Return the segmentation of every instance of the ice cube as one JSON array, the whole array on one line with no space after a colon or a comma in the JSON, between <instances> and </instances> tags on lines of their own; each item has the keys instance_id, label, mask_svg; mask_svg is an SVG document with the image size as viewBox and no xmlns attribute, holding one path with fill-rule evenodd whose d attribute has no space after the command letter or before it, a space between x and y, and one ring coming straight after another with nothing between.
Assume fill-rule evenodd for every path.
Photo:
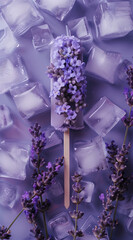
<instances>
[{"instance_id":1,"label":"ice cube","mask_svg":"<svg viewBox=\"0 0 133 240\"><path fill-rule=\"evenodd\" d=\"M119 213L120 213L127 216L131 218L133 217L133 197L126 196L126 198L122 201L120 201L118 208Z\"/></svg>"},{"instance_id":2,"label":"ice cube","mask_svg":"<svg viewBox=\"0 0 133 240\"><path fill-rule=\"evenodd\" d=\"M50 30L48 25L46 24L38 26L37 26L31 29L33 39L32 40L32 41L34 48L38 50L39 51L40 51L46 48L50 48L49 47L52 42L53 38L53 36Z\"/></svg>"},{"instance_id":3,"label":"ice cube","mask_svg":"<svg viewBox=\"0 0 133 240\"><path fill-rule=\"evenodd\" d=\"M17 187L9 183L4 181L5 180L0 180L0 204L3 206L13 208L18 197L18 192Z\"/></svg>"},{"instance_id":4,"label":"ice cube","mask_svg":"<svg viewBox=\"0 0 133 240\"><path fill-rule=\"evenodd\" d=\"M81 185L85 188L84 189L80 194L80 196L82 196L84 198L83 201L89 203L91 202L93 193L94 191L94 183L93 182L85 181L81 181Z\"/></svg>"},{"instance_id":5,"label":"ice cube","mask_svg":"<svg viewBox=\"0 0 133 240\"><path fill-rule=\"evenodd\" d=\"M89 217L88 215L85 221L84 219L84 222L82 226L81 225L81 230L85 233L87 233L92 234L92 230L94 227L96 223L96 219L97 220L94 216L89 214Z\"/></svg>"},{"instance_id":6,"label":"ice cube","mask_svg":"<svg viewBox=\"0 0 133 240\"><path fill-rule=\"evenodd\" d=\"M55 197L58 197L62 195L64 191L63 190L61 183L58 181L54 182L53 183L48 190L48 194L50 194L50 196L54 197L55 200Z\"/></svg>"},{"instance_id":7,"label":"ice cube","mask_svg":"<svg viewBox=\"0 0 133 240\"><path fill-rule=\"evenodd\" d=\"M16 38L14 36L12 32L2 16L2 14L0 14L0 58L3 58L12 53L19 45Z\"/></svg>"},{"instance_id":8,"label":"ice cube","mask_svg":"<svg viewBox=\"0 0 133 240\"><path fill-rule=\"evenodd\" d=\"M13 89L10 91L16 105L22 117L26 118L30 118L30 117L39 113L47 111L49 108L49 100L47 96L46 91L44 90L42 85L38 83L27 83L20 87L17 87Z\"/></svg>"},{"instance_id":9,"label":"ice cube","mask_svg":"<svg viewBox=\"0 0 133 240\"><path fill-rule=\"evenodd\" d=\"M0 105L0 130L3 129L4 129L12 125L13 124L13 120L11 119L10 112L7 106L5 105Z\"/></svg>"},{"instance_id":10,"label":"ice cube","mask_svg":"<svg viewBox=\"0 0 133 240\"><path fill-rule=\"evenodd\" d=\"M131 31L133 30L133 21L131 17L131 6L129 1L125 1L121 2L119 1L115 1L117 2L102 3L99 5L96 11L94 18L94 22L96 30L96 33L97 37L101 37L103 39L109 39L121 37L126 35Z\"/></svg>"},{"instance_id":11,"label":"ice cube","mask_svg":"<svg viewBox=\"0 0 133 240\"><path fill-rule=\"evenodd\" d=\"M0 145L0 177L12 178L15 179L24 180L26 177L26 165L29 159L29 147L22 144L12 143L7 141L3 141Z\"/></svg>"},{"instance_id":12,"label":"ice cube","mask_svg":"<svg viewBox=\"0 0 133 240\"><path fill-rule=\"evenodd\" d=\"M50 127L52 128L46 129L45 134L46 135L47 143L45 147L45 149L46 149L56 146L63 143L62 142L62 141L56 133L56 130L55 132L54 128Z\"/></svg>"},{"instance_id":13,"label":"ice cube","mask_svg":"<svg viewBox=\"0 0 133 240\"><path fill-rule=\"evenodd\" d=\"M70 21L67 22L69 23L67 23L70 30L71 31L71 35L73 35L81 39L82 42L87 41L91 43L93 39L90 27L89 28L88 22L86 17L82 17L82 18L75 19Z\"/></svg>"},{"instance_id":14,"label":"ice cube","mask_svg":"<svg viewBox=\"0 0 133 240\"><path fill-rule=\"evenodd\" d=\"M124 111L112 102L106 97L102 97L91 109L84 117L84 120L89 127L90 127L97 133L101 136L104 137L119 121L125 114L125 111Z\"/></svg>"},{"instance_id":15,"label":"ice cube","mask_svg":"<svg viewBox=\"0 0 133 240\"><path fill-rule=\"evenodd\" d=\"M105 80L113 84L115 81L115 77L117 69L117 68L121 62L122 61L121 54L117 52L106 52L98 47L96 46L94 46L91 50L89 54L88 63L87 61L86 70L89 74L96 76Z\"/></svg>"},{"instance_id":16,"label":"ice cube","mask_svg":"<svg viewBox=\"0 0 133 240\"><path fill-rule=\"evenodd\" d=\"M74 152L75 150L75 159L77 162L79 170L80 171L82 175L86 175L92 172L94 172L102 169L106 169L106 151L105 144L102 138L98 136L91 141L89 141L85 143L79 142L80 143L75 143ZM87 191L90 190L88 184L88 188ZM93 188L93 184L91 187ZM89 197L88 195L88 199L89 201Z\"/></svg>"},{"instance_id":17,"label":"ice cube","mask_svg":"<svg viewBox=\"0 0 133 240\"><path fill-rule=\"evenodd\" d=\"M10 3L12 0L1 0L0 3L0 7L2 7Z\"/></svg>"},{"instance_id":18,"label":"ice cube","mask_svg":"<svg viewBox=\"0 0 133 240\"><path fill-rule=\"evenodd\" d=\"M67 14L69 13L73 6L76 0L63 0L65 1L59 0L47 0L49 1L43 0L34 0L34 1L38 7L39 7L44 10L49 11L56 16L56 18L62 21Z\"/></svg>"},{"instance_id":19,"label":"ice cube","mask_svg":"<svg viewBox=\"0 0 133 240\"><path fill-rule=\"evenodd\" d=\"M119 80L126 80L127 78L127 70L131 65L132 67L132 63L128 60L127 59L123 60L123 61L119 66L117 70L117 76Z\"/></svg>"},{"instance_id":20,"label":"ice cube","mask_svg":"<svg viewBox=\"0 0 133 240\"><path fill-rule=\"evenodd\" d=\"M9 4L5 6L1 9L4 17L7 23L15 35L21 35L23 34L31 28L32 26L40 24L43 20L43 18L35 7L33 1L29 0L12 0Z\"/></svg>"},{"instance_id":21,"label":"ice cube","mask_svg":"<svg viewBox=\"0 0 133 240\"><path fill-rule=\"evenodd\" d=\"M13 55L11 57L1 61L0 64L0 78L1 76L0 85L0 94L3 93L4 93L11 89L11 87L12 87L21 83L28 80L28 76L24 65L23 64L21 59L19 55Z\"/></svg>"},{"instance_id":22,"label":"ice cube","mask_svg":"<svg viewBox=\"0 0 133 240\"><path fill-rule=\"evenodd\" d=\"M61 213L57 215L52 219L49 222L51 228L53 233L56 240L60 240L63 239L69 235L68 232L69 231L73 229L74 228L71 220L67 212L61 212Z\"/></svg>"},{"instance_id":23,"label":"ice cube","mask_svg":"<svg viewBox=\"0 0 133 240\"><path fill-rule=\"evenodd\" d=\"M131 219L130 217L127 221L127 230L132 233L133 233L133 216Z\"/></svg>"}]
</instances>

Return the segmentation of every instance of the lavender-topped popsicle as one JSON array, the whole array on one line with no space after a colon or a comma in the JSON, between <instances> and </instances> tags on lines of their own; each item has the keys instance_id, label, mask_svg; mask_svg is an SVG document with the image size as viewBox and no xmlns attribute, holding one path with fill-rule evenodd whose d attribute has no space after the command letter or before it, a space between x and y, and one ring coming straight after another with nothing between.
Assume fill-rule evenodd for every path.
<instances>
[{"instance_id":1,"label":"lavender-topped popsicle","mask_svg":"<svg viewBox=\"0 0 133 240\"><path fill-rule=\"evenodd\" d=\"M82 109L86 106L85 102L86 84L86 80L84 74L83 76L84 70L84 63L82 60L82 56L80 42L78 39L73 36L58 36L55 40L51 48L51 55L50 53L51 64L48 68L48 73L51 80L51 125L58 129L65 131L68 127L72 128L79 129L83 128Z\"/></svg>"},{"instance_id":2,"label":"lavender-topped popsicle","mask_svg":"<svg viewBox=\"0 0 133 240\"><path fill-rule=\"evenodd\" d=\"M82 56L80 42L78 39L73 36L58 36L55 40L52 46L50 56L51 64L48 69L49 76L51 80L51 124L54 128L59 130L64 131L64 205L67 209L70 204L70 139L69 128L78 129L82 129L83 127L82 109L86 106L85 102L86 88L86 80L83 74L84 70L84 63L82 60Z\"/></svg>"}]
</instances>

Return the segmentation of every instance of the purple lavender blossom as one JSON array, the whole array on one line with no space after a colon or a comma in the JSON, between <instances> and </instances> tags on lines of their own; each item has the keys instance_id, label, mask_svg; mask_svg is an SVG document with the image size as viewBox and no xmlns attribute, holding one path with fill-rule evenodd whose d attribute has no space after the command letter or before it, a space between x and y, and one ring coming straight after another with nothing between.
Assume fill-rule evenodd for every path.
<instances>
[{"instance_id":1,"label":"purple lavender blossom","mask_svg":"<svg viewBox=\"0 0 133 240\"><path fill-rule=\"evenodd\" d=\"M11 235L10 233L12 232L3 226L0 226L0 239L10 239Z\"/></svg>"},{"instance_id":2,"label":"purple lavender blossom","mask_svg":"<svg viewBox=\"0 0 133 240\"><path fill-rule=\"evenodd\" d=\"M59 58L57 62L55 62L55 67L60 68L65 68L65 60L63 58L62 60L60 59Z\"/></svg>"},{"instance_id":3,"label":"purple lavender blossom","mask_svg":"<svg viewBox=\"0 0 133 240\"><path fill-rule=\"evenodd\" d=\"M38 196L33 197L33 193L31 192L24 192L26 193L22 195L22 199L21 202L24 209L24 212L29 223L35 223L36 219L37 211L38 213L37 206L39 198Z\"/></svg>"},{"instance_id":4,"label":"purple lavender blossom","mask_svg":"<svg viewBox=\"0 0 133 240\"><path fill-rule=\"evenodd\" d=\"M77 90L77 86L70 84L69 85L68 93L70 93L74 95L75 96Z\"/></svg>"},{"instance_id":5,"label":"purple lavender blossom","mask_svg":"<svg viewBox=\"0 0 133 240\"><path fill-rule=\"evenodd\" d=\"M65 103L63 105L59 106L56 107L56 112L59 114L63 113L67 113L70 108L70 106Z\"/></svg>"},{"instance_id":6,"label":"purple lavender blossom","mask_svg":"<svg viewBox=\"0 0 133 240\"><path fill-rule=\"evenodd\" d=\"M103 202L104 202L105 197L104 193L102 193L99 195L99 199Z\"/></svg>"},{"instance_id":7,"label":"purple lavender blossom","mask_svg":"<svg viewBox=\"0 0 133 240\"><path fill-rule=\"evenodd\" d=\"M133 106L133 90L131 89L125 88L123 93L124 93L126 100L126 101L129 106Z\"/></svg>"},{"instance_id":8,"label":"purple lavender blossom","mask_svg":"<svg viewBox=\"0 0 133 240\"><path fill-rule=\"evenodd\" d=\"M125 126L128 127L132 127L133 125L133 111L131 111L130 116L127 116L127 113L122 119L122 120Z\"/></svg>"},{"instance_id":9,"label":"purple lavender blossom","mask_svg":"<svg viewBox=\"0 0 133 240\"><path fill-rule=\"evenodd\" d=\"M72 110L68 110L67 115L68 113L68 115L67 119L72 120L76 118L77 117L77 113L76 112Z\"/></svg>"},{"instance_id":10,"label":"purple lavender blossom","mask_svg":"<svg viewBox=\"0 0 133 240\"><path fill-rule=\"evenodd\" d=\"M45 240L45 238L42 232L39 227L35 224L33 229L31 231L34 235L34 237L38 240Z\"/></svg>"},{"instance_id":11,"label":"purple lavender blossom","mask_svg":"<svg viewBox=\"0 0 133 240\"><path fill-rule=\"evenodd\" d=\"M45 133L40 130L41 128L41 126L37 123L36 122L33 128L32 126L29 130L29 131L33 137L32 140L32 145L30 159L34 167L38 168L44 165L45 162L43 157L41 157L41 155L45 147L46 143Z\"/></svg>"},{"instance_id":12,"label":"purple lavender blossom","mask_svg":"<svg viewBox=\"0 0 133 240\"><path fill-rule=\"evenodd\" d=\"M85 64L81 61L81 52L80 41L76 38L73 36L59 36L61 37L57 37L53 45L53 54L52 56L53 62L48 68L48 74L50 78L54 82L53 86L53 90L51 92L50 96L55 98L57 103L56 112L58 114L64 114L65 117L64 126L68 127L73 125L77 116L78 112L85 107L85 103L86 90L85 92L87 82L86 81L85 77L83 76ZM64 104L66 104L66 106L70 106L70 108L68 108L64 111L63 112Z\"/></svg>"},{"instance_id":13,"label":"purple lavender blossom","mask_svg":"<svg viewBox=\"0 0 133 240\"><path fill-rule=\"evenodd\" d=\"M127 76L128 85L129 85L132 90L133 88L133 68L131 67L129 67L127 71L128 78Z\"/></svg>"},{"instance_id":14,"label":"purple lavender blossom","mask_svg":"<svg viewBox=\"0 0 133 240\"><path fill-rule=\"evenodd\" d=\"M82 98L82 93L78 90L75 94L75 96L72 96L72 98L77 104Z\"/></svg>"},{"instance_id":15,"label":"purple lavender blossom","mask_svg":"<svg viewBox=\"0 0 133 240\"><path fill-rule=\"evenodd\" d=\"M78 67L81 65L81 60L78 59L76 55L75 57L71 58L70 63L71 66Z\"/></svg>"}]
</instances>

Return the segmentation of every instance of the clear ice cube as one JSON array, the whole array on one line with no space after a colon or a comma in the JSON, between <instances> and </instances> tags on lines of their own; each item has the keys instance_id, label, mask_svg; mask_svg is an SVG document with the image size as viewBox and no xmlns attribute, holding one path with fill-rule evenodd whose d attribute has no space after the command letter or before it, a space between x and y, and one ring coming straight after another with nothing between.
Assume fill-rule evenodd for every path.
<instances>
[{"instance_id":1,"label":"clear ice cube","mask_svg":"<svg viewBox=\"0 0 133 240\"><path fill-rule=\"evenodd\" d=\"M1 78L0 83L0 94L4 93L10 90L12 87L17 85L23 82L28 80L28 76L24 65L23 64L21 59L19 55L14 55L9 58L5 59L1 61L0 62L0 74Z\"/></svg>"},{"instance_id":2,"label":"clear ice cube","mask_svg":"<svg viewBox=\"0 0 133 240\"><path fill-rule=\"evenodd\" d=\"M17 187L9 183L4 181L5 180L0 180L0 204L3 206L13 208L18 197L18 191Z\"/></svg>"},{"instance_id":3,"label":"clear ice cube","mask_svg":"<svg viewBox=\"0 0 133 240\"><path fill-rule=\"evenodd\" d=\"M121 2L119 1L115 1L117 2L111 2L101 3L98 7L95 14L94 18L94 22L96 30L96 33L97 37L101 37L103 39L111 39L121 37L126 35L131 31L133 30L133 21L131 17L131 6L129 1L125 1Z\"/></svg>"},{"instance_id":4,"label":"clear ice cube","mask_svg":"<svg viewBox=\"0 0 133 240\"><path fill-rule=\"evenodd\" d=\"M12 0L0 0L0 7L2 7L10 3Z\"/></svg>"},{"instance_id":5,"label":"clear ice cube","mask_svg":"<svg viewBox=\"0 0 133 240\"><path fill-rule=\"evenodd\" d=\"M103 79L113 84L115 81L116 72L119 65L122 61L121 54L117 52L106 52L98 47L96 46L94 46L91 50L89 54L89 55L88 61L86 67L86 71L90 74Z\"/></svg>"},{"instance_id":6,"label":"clear ice cube","mask_svg":"<svg viewBox=\"0 0 133 240\"><path fill-rule=\"evenodd\" d=\"M125 196L127 197L122 201L119 203L118 208L119 213L120 213L127 216L131 218L133 217L133 197L129 197Z\"/></svg>"},{"instance_id":7,"label":"clear ice cube","mask_svg":"<svg viewBox=\"0 0 133 240\"><path fill-rule=\"evenodd\" d=\"M75 159L77 162L79 171L82 175L86 175L92 172L94 172L102 169L106 169L106 151L105 144L102 138L98 136L91 141L89 141L85 143L75 143L74 152L75 150ZM88 189L86 189L87 191L90 190L88 185ZM92 188L94 187L92 186L91 186ZM88 199L89 201L89 196Z\"/></svg>"},{"instance_id":8,"label":"clear ice cube","mask_svg":"<svg viewBox=\"0 0 133 240\"><path fill-rule=\"evenodd\" d=\"M73 35L81 39L81 41L89 41L91 43L93 39L90 27L89 28L88 22L86 17L81 17L83 18L80 18L68 21L68 28L70 29L71 33L71 35Z\"/></svg>"},{"instance_id":9,"label":"clear ice cube","mask_svg":"<svg viewBox=\"0 0 133 240\"><path fill-rule=\"evenodd\" d=\"M22 117L27 118L29 118L33 116L42 112L46 112L49 108L49 100L46 92L41 84L37 83L27 83L22 86L14 88L10 91L16 105Z\"/></svg>"},{"instance_id":10,"label":"clear ice cube","mask_svg":"<svg viewBox=\"0 0 133 240\"><path fill-rule=\"evenodd\" d=\"M39 7L44 10L49 11L56 16L56 18L62 21L67 14L69 13L73 6L76 0L62 0L64 1L60 0L51 0L45 1L47 0L34 0L34 1L38 7Z\"/></svg>"},{"instance_id":11,"label":"clear ice cube","mask_svg":"<svg viewBox=\"0 0 133 240\"><path fill-rule=\"evenodd\" d=\"M46 129L45 133L47 141L45 148L46 149L48 149L55 146L62 144L62 141L60 137L59 139L59 137L54 129L55 128L50 127L52 128Z\"/></svg>"},{"instance_id":12,"label":"clear ice cube","mask_svg":"<svg viewBox=\"0 0 133 240\"><path fill-rule=\"evenodd\" d=\"M81 185L85 188L84 189L80 194L80 196L82 196L84 198L83 201L89 203L91 202L94 190L94 183L93 182L85 181L81 181Z\"/></svg>"},{"instance_id":13,"label":"clear ice cube","mask_svg":"<svg viewBox=\"0 0 133 240\"><path fill-rule=\"evenodd\" d=\"M14 36L12 32L7 24L4 19L1 13L0 14L0 58L3 58L12 53L19 45L17 40Z\"/></svg>"},{"instance_id":14,"label":"clear ice cube","mask_svg":"<svg viewBox=\"0 0 133 240\"><path fill-rule=\"evenodd\" d=\"M124 111L112 102L106 97L102 97L91 109L84 117L84 120L88 126L92 128L97 134L103 137L114 127L125 114L125 111Z\"/></svg>"},{"instance_id":15,"label":"clear ice cube","mask_svg":"<svg viewBox=\"0 0 133 240\"><path fill-rule=\"evenodd\" d=\"M16 36L24 34L27 31L33 26L40 24L43 20L43 18L36 8L35 8L34 4L32 0L12 0L10 3L2 8L2 13L7 23L11 29L14 33Z\"/></svg>"},{"instance_id":16,"label":"clear ice cube","mask_svg":"<svg viewBox=\"0 0 133 240\"><path fill-rule=\"evenodd\" d=\"M53 233L56 240L60 240L63 239L69 235L68 232L69 231L73 229L74 228L71 220L70 217L67 212L61 212L61 213L57 215L52 219L49 222L51 228Z\"/></svg>"},{"instance_id":17,"label":"clear ice cube","mask_svg":"<svg viewBox=\"0 0 133 240\"><path fill-rule=\"evenodd\" d=\"M124 59L120 65L118 67L117 72L117 76L119 80L126 80L127 76L127 69L131 66L133 66L131 62L129 60L125 59Z\"/></svg>"},{"instance_id":18,"label":"clear ice cube","mask_svg":"<svg viewBox=\"0 0 133 240\"><path fill-rule=\"evenodd\" d=\"M84 219L84 222L82 226L81 225L81 230L85 233L87 233L92 234L92 230L96 224L96 220L97 220L93 215L89 214L89 217L88 215L85 221Z\"/></svg>"},{"instance_id":19,"label":"clear ice cube","mask_svg":"<svg viewBox=\"0 0 133 240\"><path fill-rule=\"evenodd\" d=\"M0 143L0 177L12 178L15 179L24 180L26 177L26 165L29 159L29 147L22 144L13 143L6 141L4 141Z\"/></svg>"},{"instance_id":20,"label":"clear ice cube","mask_svg":"<svg viewBox=\"0 0 133 240\"><path fill-rule=\"evenodd\" d=\"M50 194L50 196L55 197L53 198L58 197L62 195L64 191L63 192L63 188L60 182L59 181L55 181L55 183L54 181L48 190L48 194Z\"/></svg>"},{"instance_id":21,"label":"clear ice cube","mask_svg":"<svg viewBox=\"0 0 133 240\"><path fill-rule=\"evenodd\" d=\"M46 48L50 48L49 47L53 40L53 36L50 30L48 25L46 24L38 26L37 26L31 29L33 39L32 37L32 41L34 48L38 50L39 51L40 51Z\"/></svg>"},{"instance_id":22,"label":"clear ice cube","mask_svg":"<svg viewBox=\"0 0 133 240\"><path fill-rule=\"evenodd\" d=\"M12 125L13 123L13 121L11 117L9 108L5 105L0 105L0 130L4 129Z\"/></svg>"},{"instance_id":23,"label":"clear ice cube","mask_svg":"<svg viewBox=\"0 0 133 240\"><path fill-rule=\"evenodd\" d=\"M127 229L129 232L133 233L133 216L132 218L128 218L127 223Z\"/></svg>"}]
</instances>

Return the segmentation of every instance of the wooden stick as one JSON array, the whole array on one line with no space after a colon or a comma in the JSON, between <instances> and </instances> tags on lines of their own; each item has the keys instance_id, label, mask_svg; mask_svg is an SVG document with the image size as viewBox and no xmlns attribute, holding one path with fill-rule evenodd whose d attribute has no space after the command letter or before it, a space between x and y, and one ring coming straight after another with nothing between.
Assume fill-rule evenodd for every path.
<instances>
[{"instance_id":1,"label":"wooden stick","mask_svg":"<svg viewBox=\"0 0 133 240\"><path fill-rule=\"evenodd\" d=\"M70 204L70 137L69 128L68 130L64 132L64 205L66 209L68 209Z\"/></svg>"}]
</instances>

